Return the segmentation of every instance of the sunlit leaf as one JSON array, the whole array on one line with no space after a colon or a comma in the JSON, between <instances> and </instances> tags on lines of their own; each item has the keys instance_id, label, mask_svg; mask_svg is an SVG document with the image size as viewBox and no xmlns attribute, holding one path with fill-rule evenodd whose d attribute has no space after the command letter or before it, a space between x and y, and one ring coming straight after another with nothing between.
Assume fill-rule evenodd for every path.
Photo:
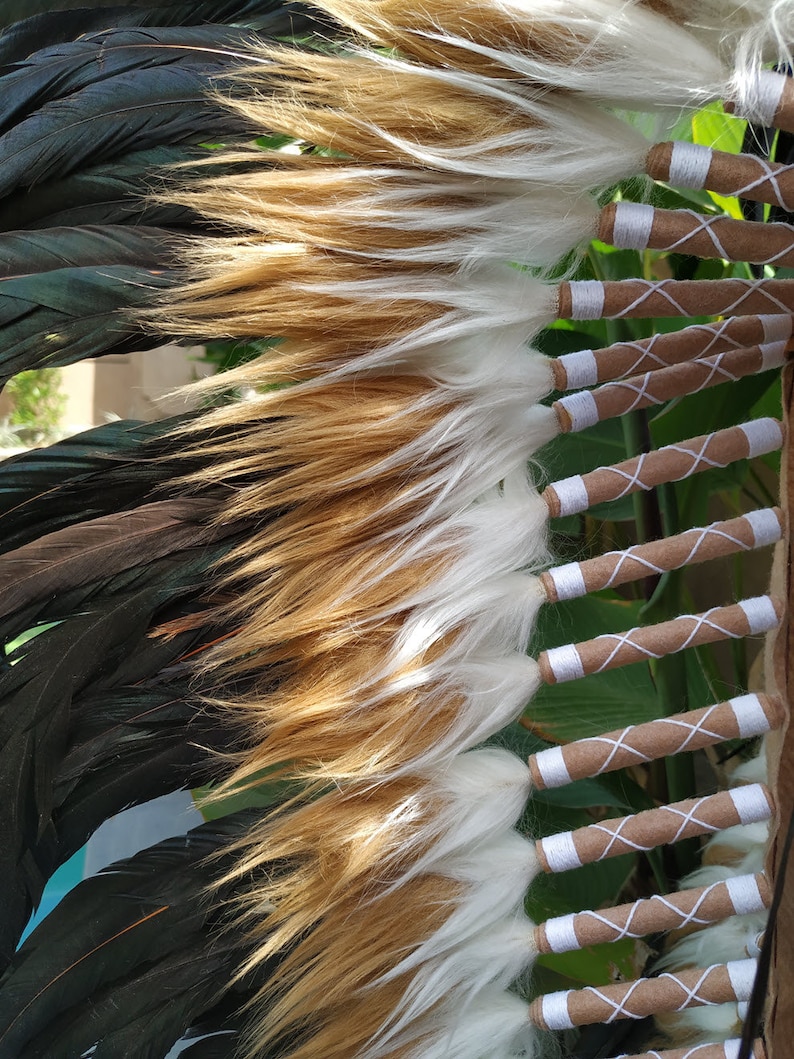
<instances>
[{"instance_id":1,"label":"sunlit leaf","mask_svg":"<svg viewBox=\"0 0 794 1059\"><path fill-rule=\"evenodd\" d=\"M713 147L719 150L734 153L741 153L746 122L725 112L720 102L714 102L696 113L692 119L692 134L694 143ZM738 199L732 197L728 198L714 193L709 193L712 200L720 208L736 219L742 219L742 213Z\"/></svg>"}]
</instances>

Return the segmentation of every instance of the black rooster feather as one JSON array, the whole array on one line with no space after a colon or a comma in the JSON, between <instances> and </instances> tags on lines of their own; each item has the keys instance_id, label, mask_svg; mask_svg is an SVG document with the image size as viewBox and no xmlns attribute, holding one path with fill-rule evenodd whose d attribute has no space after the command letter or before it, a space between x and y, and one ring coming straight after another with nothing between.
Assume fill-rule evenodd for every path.
<instances>
[{"instance_id":1,"label":"black rooster feather","mask_svg":"<svg viewBox=\"0 0 794 1059\"><path fill-rule=\"evenodd\" d=\"M224 777L226 756L244 746L234 722L209 704L214 688L200 682L188 662L228 631L216 625L204 590L211 571L245 534L242 523L220 526L212 519L221 493L169 500L167 483L192 467L162 440L188 420L155 423L115 422L7 461L0 485L0 637L5 646L0 669L0 953L0 1057L162 1057L183 1037L190 1058L231 1055L238 1042L252 983L234 979L243 958L239 933L224 929L222 907L234 897L228 886L211 909L206 894L229 860L223 848L252 825L250 814L238 813L146 851L77 886L14 955L19 939L48 879L107 818L132 805ZM21 371L161 345L164 337L142 327L135 312L179 279L172 246L205 226L191 210L154 199L178 165L181 181L213 164L212 144L268 131L251 128L213 98L252 41L329 31L300 4L264 0L91 6L26 2L1 5L0 63L0 383ZM152 632L167 623L186 626L166 639Z\"/></svg>"}]
</instances>

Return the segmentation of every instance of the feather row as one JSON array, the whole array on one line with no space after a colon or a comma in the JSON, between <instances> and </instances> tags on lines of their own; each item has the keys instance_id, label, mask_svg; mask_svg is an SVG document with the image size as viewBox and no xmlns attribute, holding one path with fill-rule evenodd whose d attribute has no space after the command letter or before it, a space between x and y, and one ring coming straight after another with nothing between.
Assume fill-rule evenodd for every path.
<instances>
[{"instance_id":1,"label":"feather row","mask_svg":"<svg viewBox=\"0 0 794 1059\"><path fill-rule=\"evenodd\" d=\"M474 997L500 1010L493 997L528 961L527 924L513 919L528 877L536 871L530 846L514 842L523 877L497 900L494 880L470 876L475 849L480 873L489 857L457 819L454 833L468 851L436 862L432 820L443 815L432 770L472 760L464 751L514 714L537 680L525 663L515 693L485 700L473 682L471 659L481 659L488 682L518 663L539 598L538 582L523 575L541 556L510 541L505 504L515 486L537 512L540 505L519 468L532 449L557 431L543 408L526 413L550 382L541 362L533 397L522 383L515 417L502 415L492 457L488 430L479 432L476 459L469 460L463 417L467 395L492 411L499 402L488 380L506 377L502 350L517 358L512 380L526 379L534 360L518 350L556 312L553 289L496 261L507 257L544 270L577 244L595 203L583 194L604 178L592 168L615 154L591 149L597 134L636 141L631 170L645 147L590 103L534 93L507 79L387 57L378 52L325 55L265 49L246 74L252 94L233 103L246 120L310 144L344 148L346 157L285 156L258 187L235 188L233 179L179 199L188 207L222 222L230 233L204 244L190 287L174 294L167 311L170 327L195 335L222 317L230 335L278 334L286 339L263 366L245 366L232 381L257 386L275 379L299 383L253 403L270 418L269 432L256 449L264 472L287 454L306 461L320 436L326 446L309 479L299 466L279 476L279 492L297 529L321 501L332 527L336 501L365 480L376 502L347 515L356 543L364 532L381 553L377 574L391 586L423 585L378 604L383 584L341 536L307 577L326 570L324 589L307 594L280 560L278 581L265 579L257 601L264 616L272 601L306 600L283 621L253 617L250 586L245 583L247 629L206 661L244 673L246 644L268 659L268 638L302 630L302 673L315 694L304 724L296 698L258 705L255 717L267 734L267 754L241 767L240 780L279 760L341 789L262 826L259 846L251 835L238 866L240 874L300 842L307 868L256 896L275 906L254 960L296 944L265 990L268 1005L253 1047L264 1048L300 1027L306 1040L284 1054L394 1056L517 1054L525 1045L526 1010L507 997L500 1036L486 1038L487 1022ZM395 794L404 783L429 797L417 853L402 822L414 824ZM379 449L368 450L369 400L386 377L391 404L377 416ZM312 666L320 614L334 650L336 685L328 685L328 661ZM490 533L445 535L444 531L485 511ZM528 207L513 223L525 246L513 253L503 201ZM338 392L347 421L327 419L320 430L320 406ZM252 575L273 546L263 540L246 546ZM510 507L525 541L533 531L529 507ZM722 92L729 76L713 58L714 85L696 98ZM476 1034L463 1035L463 995L479 1021ZM231 481L245 470L238 456L214 466ZM231 510L242 515L269 501L253 492ZM788 286L757 287L759 301L790 296ZM715 305L753 293L728 286L716 292ZM357 644L332 624L337 613L349 627L354 612ZM571 134L573 120L588 124L587 150ZM552 204L536 184L556 179L561 190ZM323 870L323 901L316 901L318 867L324 857L335 868ZM387 726L399 700L401 746ZM404 557L393 544L411 534L417 549ZM487 375L476 358L488 333L490 353ZM557 163L543 147L573 144ZM495 918L486 926L474 911L482 900ZM332 848L324 831L331 811L335 822ZM416 911L408 925L392 901ZM401 719L421 709L422 728ZM487 546L502 524L498 555ZM353 422L357 451L345 449ZM438 404L449 394L455 418ZM435 896L429 908L421 896L428 885ZM342 750L355 744L360 766ZM483 714L464 723L470 704ZM454 442L454 464L443 455ZM561 224L545 224L551 209ZM495 948L485 959L486 935ZM518 436L526 447L512 455Z\"/></svg>"}]
</instances>

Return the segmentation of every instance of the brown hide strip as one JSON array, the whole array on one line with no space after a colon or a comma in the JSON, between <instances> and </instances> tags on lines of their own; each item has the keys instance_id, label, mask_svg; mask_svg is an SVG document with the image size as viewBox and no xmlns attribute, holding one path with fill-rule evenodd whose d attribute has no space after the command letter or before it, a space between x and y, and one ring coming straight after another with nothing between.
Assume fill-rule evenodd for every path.
<instances>
[{"instance_id":1,"label":"brown hide strip","mask_svg":"<svg viewBox=\"0 0 794 1059\"><path fill-rule=\"evenodd\" d=\"M788 442L794 405L794 364L789 363L784 370L782 378L783 412L786 439L781 460L781 506L786 515L787 527L783 541L777 547L772 572L772 584L788 602L787 612L778 631L770 636L767 663L767 685L777 688L786 706L787 718L784 727L768 739L770 782L774 789L778 807L777 826L768 851L767 868L774 885L781 867L781 854L794 805L794 727L791 723L792 665L794 661L794 628L790 620L792 591L790 537L794 474L794 449ZM777 915L769 989L766 1033L769 1059L789 1059L794 1033L794 1005L790 1002L791 975L794 968L794 878L789 870L788 880Z\"/></svg>"}]
</instances>

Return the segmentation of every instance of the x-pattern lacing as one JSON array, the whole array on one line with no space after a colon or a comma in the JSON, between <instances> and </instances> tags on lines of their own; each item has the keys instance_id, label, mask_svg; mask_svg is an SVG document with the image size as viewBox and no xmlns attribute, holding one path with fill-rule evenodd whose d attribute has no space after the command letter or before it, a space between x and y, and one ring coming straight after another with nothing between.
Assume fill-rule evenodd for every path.
<instances>
[{"instance_id":1,"label":"x-pattern lacing","mask_svg":"<svg viewBox=\"0 0 794 1059\"><path fill-rule=\"evenodd\" d=\"M625 390L635 395L633 401L625 407L624 412L633 411L644 399L648 404L657 405L663 404L668 398L660 397L653 393L653 383L658 381L657 373L650 369L642 377L610 383L610 388ZM695 384L688 384L686 393L694 393L715 384L713 380L720 377L724 381L735 381L740 377L722 366L722 362L729 351L725 351L708 360L694 360L689 363L705 372L703 378Z\"/></svg>"},{"instance_id":2,"label":"x-pattern lacing","mask_svg":"<svg viewBox=\"0 0 794 1059\"><path fill-rule=\"evenodd\" d=\"M671 337L665 334L657 333L647 340L628 341L620 344L620 350L634 350L638 355L636 360L620 374L629 375L636 373L644 362L649 361L660 368L671 367L671 361L662 354L654 353L654 347L658 344L662 344ZM731 321L725 320L713 325L694 325L686 329L687 337L695 332L702 332L704 336L710 336L708 343L698 354L699 358L706 357L718 342L722 339L723 343L729 343L732 350L744 348L744 344L732 338L729 333Z\"/></svg>"},{"instance_id":3,"label":"x-pattern lacing","mask_svg":"<svg viewBox=\"0 0 794 1059\"><path fill-rule=\"evenodd\" d=\"M681 1003L672 1010L680 1011L692 1006L712 1006L719 1002L700 996L699 991L712 973L720 965L714 965L704 970L693 986L687 987L676 975L666 972L653 979L639 979L631 984L622 998L618 1001L603 993L597 987L588 987L586 991L597 997L614 1010L601 1021L610 1023L622 1017L633 1019L640 1019L647 1016L647 1012L632 1012L627 1005L636 992L647 992L650 982L657 983L665 979L681 989L683 996Z\"/></svg>"},{"instance_id":4,"label":"x-pattern lacing","mask_svg":"<svg viewBox=\"0 0 794 1059\"><path fill-rule=\"evenodd\" d=\"M705 1053L707 1049L710 1049L714 1046L710 1044L698 1044L690 1048L682 1055L681 1059L697 1059ZM664 1059L664 1054L654 1049L647 1053L648 1059Z\"/></svg>"},{"instance_id":5,"label":"x-pattern lacing","mask_svg":"<svg viewBox=\"0 0 794 1059\"><path fill-rule=\"evenodd\" d=\"M770 308L782 313L790 313L790 307L781 300L770 293L766 286L766 280L751 280L734 279L727 281L734 287L738 285L742 288L741 294L732 302L719 309L721 316L735 314L747 300L755 295L763 296L768 303ZM631 303L621 309L613 318L618 318L630 315L654 295L659 295L682 316L690 316L690 309L680 304L667 289L670 284L677 281L665 280L655 281L633 280L631 285L639 285L645 288Z\"/></svg>"},{"instance_id":6,"label":"x-pattern lacing","mask_svg":"<svg viewBox=\"0 0 794 1059\"><path fill-rule=\"evenodd\" d=\"M749 197L749 193L767 184L773 192L777 203L783 210L790 211L793 204L788 202L784 199L780 185L779 178L785 175L790 175L794 170L794 165L779 166L776 172L767 160L760 158L754 158L754 164L763 170L763 174L742 187L737 189L731 193L733 197L742 198Z\"/></svg>"},{"instance_id":7,"label":"x-pattern lacing","mask_svg":"<svg viewBox=\"0 0 794 1059\"><path fill-rule=\"evenodd\" d=\"M710 458L705 454L716 433L713 433L704 437L698 450L690 449L683 444L667 446L664 450L659 450L655 453L644 453L638 458L633 472L628 471L617 465L604 468L603 470L614 474L626 481L625 489L615 495L616 499L627 495L637 489L647 489L652 487L643 481L642 475L646 462L653 457L657 457L660 452L667 454L677 453L692 458L692 465L683 473L678 475L676 481L686 478L705 468L720 468L725 465Z\"/></svg>"},{"instance_id":8,"label":"x-pattern lacing","mask_svg":"<svg viewBox=\"0 0 794 1059\"><path fill-rule=\"evenodd\" d=\"M666 251L674 251L680 248L686 249L688 243L702 233L706 234L716 252L716 256L722 259L731 260L732 256L723 245L718 235L714 229L716 225L724 225L726 219L722 216L709 216L700 214L693 210L686 209L677 211L678 215L685 214L693 220L693 228L688 232L675 241L662 247ZM792 242L777 253L766 258L758 258L754 260L761 264L774 264L786 258L794 249L794 228L790 225L779 224L777 228L782 230L786 228L791 232Z\"/></svg>"},{"instance_id":9,"label":"x-pattern lacing","mask_svg":"<svg viewBox=\"0 0 794 1059\"><path fill-rule=\"evenodd\" d=\"M717 882L705 889L689 912L684 911L663 895L654 895L643 902L636 903L630 907L625 924L621 926L610 918L594 910L584 912L579 915L581 919L589 919L602 924L615 932L612 941L644 937L648 932L646 927L641 926L635 931L631 929L634 921L640 914L642 904L646 909L650 905L660 905L674 914L677 920L674 926L665 929L680 929L692 925L707 925L713 921L708 917L703 917L698 914L703 905L716 890L725 883Z\"/></svg>"},{"instance_id":10,"label":"x-pattern lacing","mask_svg":"<svg viewBox=\"0 0 794 1059\"><path fill-rule=\"evenodd\" d=\"M712 620L710 616L724 608L715 607L700 615L682 615L669 624L683 627L685 623L692 622L694 626L674 650L684 650L693 644L702 630L707 627L727 638L742 638L746 633L729 629ZM661 658L665 652L657 653L645 645L631 639L636 632L647 632L649 627L638 626L632 628L621 634L603 634L595 638L592 642L605 641L614 641L614 646L604 661L593 672L600 672L607 668L624 647L635 651L647 658Z\"/></svg>"},{"instance_id":11,"label":"x-pattern lacing","mask_svg":"<svg viewBox=\"0 0 794 1059\"><path fill-rule=\"evenodd\" d=\"M695 801L687 810L671 805L663 806L654 811L660 814L669 814L674 818L680 818L680 824L674 834L665 840L665 844L674 844L684 836L688 827L694 824L700 834L715 832L725 826L723 822L713 824L699 817L698 813L702 806L712 804L713 796L706 796ZM657 836L649 845L645 845L624 834L624 830L636 824L637 816L627 816L617 821L614 830L603 824L592 824L587 828L591 833L597 831L609 836L609 840L597 859L601 860L613 855L612 851L619 844L636 852L646 852L660 844Z\"/></svg>"},{"instance_id":12,"label":"x-pattern lacing","mask_svg":"<svg viewBox=\"0 0 794 1059\"><path fill-rule=\"evenodd\" d=\"M695 562L697 553L710 536L718 537L727 541L736 546L737 550L752 551L754 546L746 544L738 538L722 530L706 527L688 531L680 535L679 539L682 544L684 539L691 534L696 534L696 539L686 557L676 561L677 566L685 566ZM651 574L663 574L670 566L658 566L639 553L644 545L635 545L621 552L607 553L604 558L614 557L618 560L604 587L619 583L618 579L624 565L630 561L638 563Z\"/></svg>"},{"instance_id":13,"label":"x-pattern lacing","mask_svg":"<svg viewBox=\"0 0 794 1059\"><path fill-rule=\"evenodd\" d=\"M604 744L611 748L607 756L594 774L599 775L608 770L619 751L624 750L635 756L638 762L649 762L653 758L646 755L628 741L632 733L636 732L636 726L627 726L615 739L604 736L593 737L587 740L587 744ZM708 729L707 724L712 713L718 709L719 703L709 708L703 717L695 724L673 718L664 718L654 723L660 728L665 725L686 730L687 734L678 748L670 753L683 752L698 734L702 734L708 738L718 741L726 738L725 733Z\"/></svg>"}]
</instances>

